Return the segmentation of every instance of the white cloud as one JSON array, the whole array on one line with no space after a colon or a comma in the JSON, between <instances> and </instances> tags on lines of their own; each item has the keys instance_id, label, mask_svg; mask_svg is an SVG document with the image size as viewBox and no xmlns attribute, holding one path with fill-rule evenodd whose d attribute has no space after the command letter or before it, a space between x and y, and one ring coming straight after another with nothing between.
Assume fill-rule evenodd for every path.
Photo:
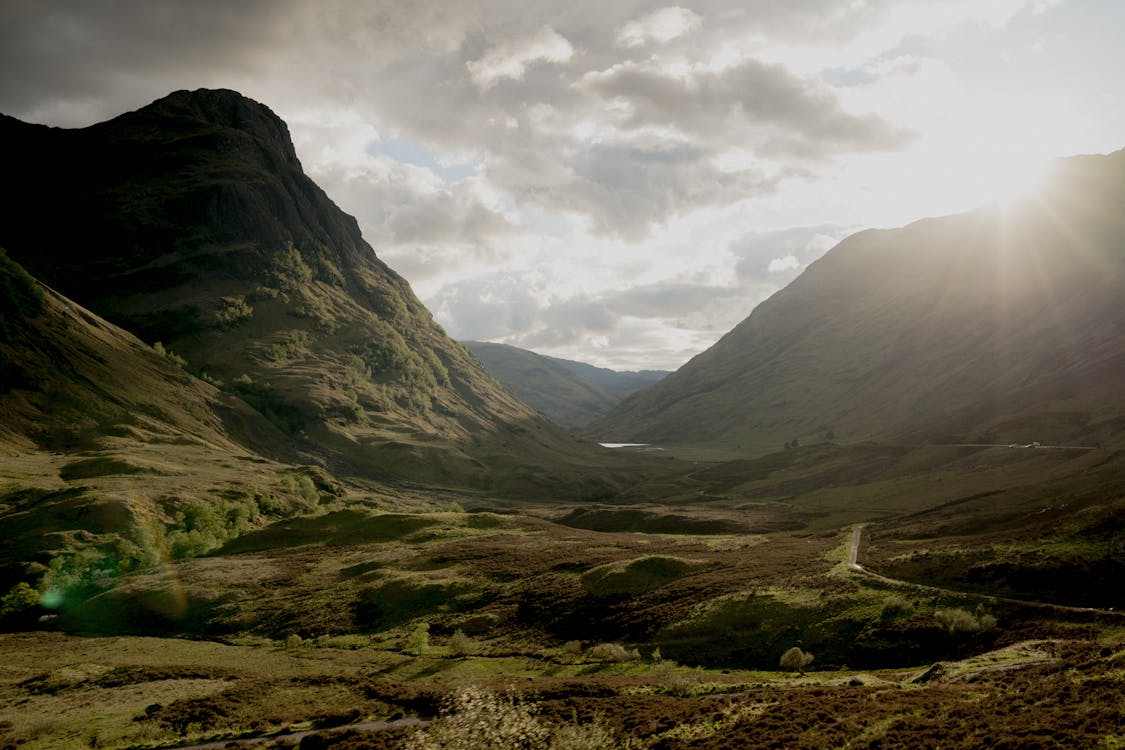
<instances>
[{"instance_id":1,"label":"white cloud","mask_svg":"<svg viewBox=\"0 0 1125 750\"><path fill-rule=\"evenodd\" d=\"M571 59L575 51L569 41L548 26L544 26L530 36L505 42L491 48L480 58L466 63L474 83L482 90L486 91L498 83L502 78L521 79L530 65L538 62L563 63Z\"/></svg>"},{"instance_id":2,"label":"white cloud","mask_svg":"<svg viewBox=\"0 0 1125 750\"><path fill-rule=\"evenodd\" d=\"M639 47L651 41L665 43L689 33L701 26L701 19L699 15L688 9L677 6L673 6L660 9L629 22L620 28L617 35L617 43L628 48Z\"/></svg>"},{"instance_id":3,"label":"white cloud","mask_svg":"<svg viewBox=\"0 0 1125 750\"><path fill-rule=\"evenodd\" d=\"M775 258L770 261L767 267L768 273L773 274L794 270L800 267L801 263L795 256L790 254L783 257Z\"/></svg>"}]
</instances>

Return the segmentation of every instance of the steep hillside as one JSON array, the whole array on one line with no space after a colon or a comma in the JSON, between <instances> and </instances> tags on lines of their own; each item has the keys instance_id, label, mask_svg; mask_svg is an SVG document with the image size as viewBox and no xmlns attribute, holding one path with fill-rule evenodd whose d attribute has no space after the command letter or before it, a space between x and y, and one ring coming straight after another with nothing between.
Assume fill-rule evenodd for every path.
<instances>
[{"instance_id":1,"label":"steep hillside","mask_svg":"<svg viewBox=\"0 0 1125 750\"><path fill-rule=\"evenodd\" d=\"M706 443L756 452L774 450L789 442L881 440L975 442L1113 442L1125 432L1125 325L1120 313L1125 284L1125 150L1106 156L1077 157L1060 162L1043 192L1018 206L995 206L961 215L925 220L897 230L861 232L844 240L712 347L660 383L632 397L588 431L602 439L685 444Z\"/></svg>"},{"instance_id":2,"label":"steep hillside","mask_svg":"<svg viewBox=\"0 0 1125 750\"><path fill-rule=\"evenodd\" d=\"M330 500L340 492L317 471L269 461L254 453L253 447L284 453L288 442L284 434L241 401L186 373L172 360L124 331L39 284L0 251L0 457L0 522L4 542L0 551L0 592L23 578L43 579L45 589L55 585L60 596L138 567L146 567L164 559L207 551L231 536L290 513L318 506L322 487Z\"/></svg>"},{"instance_id":3,"label":"steep hillside","mask_svg":"<svg viewBox=\"0 0 1125 750\"><path fill-rule=\"evenodd\" d=\"M378 479L398 479L516 493L605 491L602 479L584 478L604 455L564 434L497 385L462 346L448 339L402 278L379 261L357 227L302 171L284 123L264 106L230 91L179 91L137 111L81 130L58 130L0 117L0 136L10 191L0 210L0 241L32 274L103 317L187 360L187 368L245 400L288 436L294 450L338 473Z\"/></svg>"},{"instance_id":4,"label":"steep hillside","mask_svg":"<svg viewBox=\"0 0 1125 750\"><path fill-rule=\"evenodd\" d=\"M481 362L488 371L524 402L540 411L555 423L568 428L580 427L605 414L621 399L579 375L562 360L551 358L526 350L502 344L469 341L463 343Z\"/></svg>"}]
</instances>

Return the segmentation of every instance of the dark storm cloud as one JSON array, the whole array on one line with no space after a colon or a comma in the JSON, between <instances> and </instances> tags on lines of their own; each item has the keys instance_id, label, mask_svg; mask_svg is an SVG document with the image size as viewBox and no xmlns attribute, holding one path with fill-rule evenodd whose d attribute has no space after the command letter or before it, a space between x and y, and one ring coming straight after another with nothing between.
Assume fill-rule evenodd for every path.
<instances>
[{"instance_id":1,"label":"dark storm cloud","mask_svg":"<svg viewBox=\"0 0 1125 750\"><path fill-rule=\"evenodd\" d=\"M9 0L0 6L0 104L5 112L19 114L44 113L74 120L63 124L86 124L138 106L178 88L194 88L214 76L247 76L263 73L275 58L277 47L291 35L292 3L256 0L233 3L221 0L125 2L109 0L63 0L44 3L37 0Z\"/></svg>"}]
</instances>

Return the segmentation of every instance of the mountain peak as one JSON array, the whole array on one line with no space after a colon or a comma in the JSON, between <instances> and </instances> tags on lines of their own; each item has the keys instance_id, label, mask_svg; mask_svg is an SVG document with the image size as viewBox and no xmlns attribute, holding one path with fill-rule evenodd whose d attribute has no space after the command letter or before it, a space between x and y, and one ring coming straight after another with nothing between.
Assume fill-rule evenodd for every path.
<instances>
[{"instance_id":1,"label":"mountain peak","mask_svg":"<svg viewBox=\"0 0 1125 750\"><path fill-rule=\"evenodd\" d=\"M290 133L284 121L267 106L235 91L227 89L178 90L133 112L128 113L95 127L130 127L148 129L159 128L159 132L174 137L215 127L242 132L274 150L285 160L297 161Z\"/></svg>"}]
</instances>

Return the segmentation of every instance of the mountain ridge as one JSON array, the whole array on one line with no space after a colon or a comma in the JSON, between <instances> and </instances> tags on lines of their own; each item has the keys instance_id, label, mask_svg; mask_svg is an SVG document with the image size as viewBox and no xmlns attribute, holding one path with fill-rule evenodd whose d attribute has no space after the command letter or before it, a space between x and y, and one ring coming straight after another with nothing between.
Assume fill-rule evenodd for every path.
<instances>
[{"instance_id":1,"label":"mountain ridge","mask_svg":"<svg viewBox=\"0 0 1125 750\"><path fill-rule=\"evenodd\" d=\"M585 432L634 442L710 443L766 453L794 440L997 442L1072 440L1095 443L1120 435L1125 405L1113 384L1125 372L1122 328L1114 311L1125 294L1125 262L1120 251L1125 225L1116 207L1125 195L1125 150L1106 156L1077 157L1058 163L1052 184L1038 198L1016 207L987 207L959 215L920 220L898 230L867 230L846 238L711 347L657 385L631 397Z\"/></svg>"},{"instance_id":2,"label":"mountain ridge","mask_svg":"<svg viewBox=\"0 0 1125 750\"><path fill-rule=\"evenodd\" d=\"M138 110L86 128L67 131L0 118L0 134L12 184L21 186L0 209L0 244L34 276L114 323L185 358L190 370L241 397L285 431L304 460L343 474L508 492L574 491L576 483L602 495L611 481L597 475L607 459L596 448L570 437L498 387L464 348L448 338L400 276L386 266L363 239L355 219L342 212L302 170L284 123L268 108L231 90L178 91Z\"/></svg>"},{"instance_id":3,"label":"mountain ridge","mask_svg":"<svg viewBox=\"0 0 1125 750\"><path fill-rule=\"evenodd\" d=\"M666 373L654 371L623 373L579 362L552 357L509 345L489 342L462 341L485 368L520 399L563 427L577 429L605 414L626 395L657 380Z\"/></svg>"}]
</instances>

